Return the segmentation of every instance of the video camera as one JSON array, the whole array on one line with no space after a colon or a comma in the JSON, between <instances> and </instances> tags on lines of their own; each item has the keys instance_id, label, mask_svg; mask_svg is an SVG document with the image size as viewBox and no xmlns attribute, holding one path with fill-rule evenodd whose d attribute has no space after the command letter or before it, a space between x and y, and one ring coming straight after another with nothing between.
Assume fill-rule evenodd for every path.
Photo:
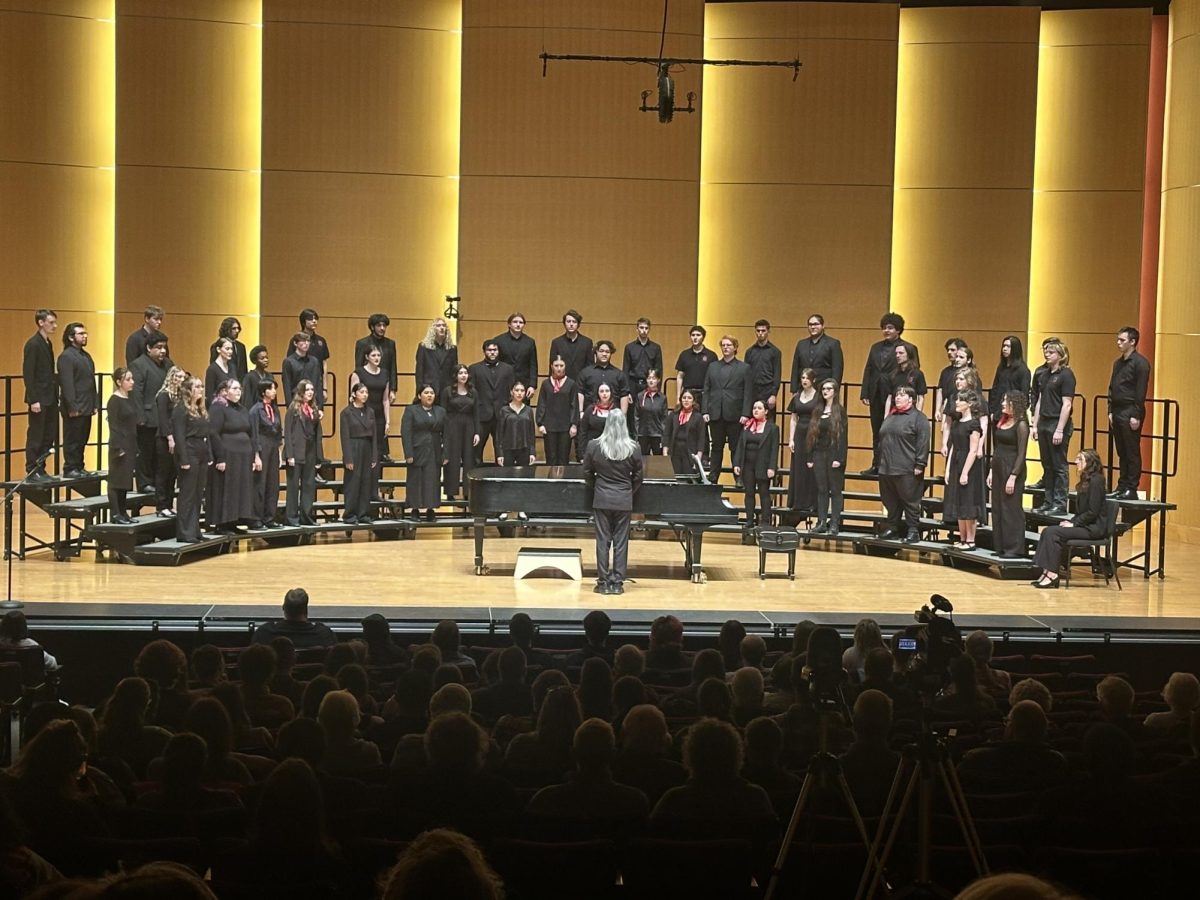
<instances>
[{"instance_id":1,"label":"video camera","mask_svg":"<svg viewBox=\"0 0 1200 900\"><path fill-rule=\"evenodd\" d=\"M952 661L964 652L963 638L952 618L953 604L941 594L932 594L929 603L914 612L915 625L908 627L898 641L897 651L908 651L914 653L907 666L911 685L921 693L932 695L949 682L949 668Z\"/></svg>"}]
</instances>

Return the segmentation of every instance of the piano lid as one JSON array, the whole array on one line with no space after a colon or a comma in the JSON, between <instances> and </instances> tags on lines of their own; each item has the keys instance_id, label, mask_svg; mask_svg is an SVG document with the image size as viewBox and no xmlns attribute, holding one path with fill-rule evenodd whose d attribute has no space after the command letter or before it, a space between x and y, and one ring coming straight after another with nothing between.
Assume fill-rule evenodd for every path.
<instances>
[{"instance_id":1,"label":"piano lid","mask_svg":"<svg viewBox=\"0 0 1200 900\"><path fill-rule=\"evenodd\" d=\"M517 467L502 467L494 466L477 468L470 471L468 477L472 480L489 480L496 479L540 482L550 480L583 481L584 477L581 464L572 463L565 466L555 466L541 465ZM678 476L674 473L670 458L662 456L647 456L643 458L644 468L644 482L664 482L697 483L697 479L691 476Z\"/></svg>"}]
</instances>

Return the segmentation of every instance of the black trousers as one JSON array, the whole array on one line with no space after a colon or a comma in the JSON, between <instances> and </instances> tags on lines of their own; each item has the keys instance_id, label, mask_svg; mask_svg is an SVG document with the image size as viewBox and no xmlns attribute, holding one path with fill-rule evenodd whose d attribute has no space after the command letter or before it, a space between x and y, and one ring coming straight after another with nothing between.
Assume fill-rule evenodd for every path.
<instances>
[{"instance_id":1,"label":"black trousers","mask_svg":"<svg viewBox=\"0 0 1200 900\"><path fill-rule=\"evenodd\" d=\"M110 517L115 520L118 517L127 515L126 500L128 492L126 489L116 488L109 484L107 493L110 511Z\"/></svg>"},{"instance_id":2,"label":"black trousers","mask_svg":"<svg viewBox=\"0 0 1200 900\"><path fill-rule=\"evenodd\" d=\"M176 530L177 539L181 541L196 541L200 539L200 514L208 472L207 457L192 463L188 469L179 469L179 494L177 503Z\"/></svg>"},{"instance_id":3,"label":"black trousers","mask_svg":"<svg viewBox=\"0 0 1200 900\"><path fill-rule=\"evenodd\" d=\"M834 456L830 449L815 448L810 452L814 464L812 469L817 491L817 511L818 524L831 524L835 527L839 525L844 506L845 466L832 467Z\"/></svg>"},{"instance_id":4,"label":"black trousers","mask_svg":"<svg viewBox=\"0 0 1200 900\"><path fill-rule=\"evenodd\" d=\"M670 456L674 473L678 475L697 475L697 466L695 458L688 453L686 440L678 440L672 445Z\"/></svg>"},{"instance_id":5,"label":"black trousers","mask_svg":"<svg viewBox=\"0 0 1200 900\"><path fill-rule=\"evenodd\" d=\"M371 516L371 504L374 494L374 475L371 440L367 438L351 438L350 443L350 458L343 461L353 463L354 469L345 471L344 494L344 517L358 519Z\"/></svg>"},{"instance_id":6,"label":"black trousers","mask_svg":"<svg viewBox=\"0 0 1200 900\"><path fill-rule=\"evenodd\" d=\"M137 441L138 449L136 466L137 470L137 481L140 488L144 491L156 491L157 457L157 427L138 425L137 430Z\"/></svg>"},{"instance_id":7,"label":"black trousers","mask_svg":"<svg viewBox=\"0 0 1200 900\"><path fill-rule=\"evenodd\" d=\"M570 432L547 432L543 437L543 444L547 466L566 466L570 461L570 452L572 440Z\"/></svg>"},{"instance_id":8,"label":"black trousers","mask_svg":"<svg viewBox=\"0 0 1200 900\"><path fill-rule=\"evenodd\" d=\"M278 448L268 448L261 459L262 469L254 474L255 503L254 508L260 522L265 523L274 521L277 515L280 486L280 466Z\"/></svg>"},{"instance_id":9,"label":"black trousers","mask_svg":"<svg viewBox=\"0 0 1200 900\"><path fill-rule=\"evenodd\" d=\"M869 410L872 438L872 466L877 468L879 464L879 445L878 436L884 420L887 398L887 394L881 396L874 396L869 399Z\"/></svg>"},{"instance_id":10,"label":"black trousers","mask_svg":"<svg viewBox=\"0 0 1200 900\"><path fill-rule=\"evenodd\" d=\"M755 527L762 519L770 523L771 515L770 480L765 475L760 478L757 474L758 449L750 449L745 454L741 475L744 488L744 502L748 527ZM756 498L758 502L757 515L755 504Z\"/></svg>"},{"instance_id":11,"label":"black trousers","mask_svg":"<svg viewBox=\"0 0 1200 900\"><path fill-rule=\"evenodd\" d=\"M1057 446L1053 442L1053 435L1057 425L1057 417L1040 417L1037 424L1040 460L1043 468L1043 483L1046 504L1065 507L1068 495L1070 469L1067 456L1071 437L1073 433L1073 424L1069 419L1064 427L1062 441Z\"/></svg>"},{"instance_id":12,"label":"black trousers","mask_svg":"<svg viewBox=\"0 0 1200 900\"><path fill-rule=\"evenodd\" d=\"M296 525L314 522L313 509L316 491L315 477L316 469L316 452L310 452L304 461L299 461L289 470L286 489L286 500L285 517L288 525Z\"/></svg>"},{"instance_id":13,"label":"black trousers","mask_svg":"<svg viewBox=\"0 0 1200 900\"><path fill-rule=\"evenodd\" d=\"M156 437L155 488L157 498L157 506L159 510L171 509L174 498L177 474L175 460L170 451L169 443L165 437Z\"/></svg>"},{"instance_id":14,"label":"black trousers","mask_svg":"<svg viewBox=\"0 0 1200 900\"><path fill-rule=\"evenodd\" d=\"M474 434L474 428L471 415L448 415L446 423L444 437L447 462L444 471L443 483L445 494L449 496L458 495L461 486L465 484L467 471L477 463L472 442Z\"/></svg>"},{"instance_id":15,"label":"black trousers","mask_svg":"<svg viewBox=\"0 0 1200 900\"><path fill-rule=\"evenodd\" d=\"M910 532L918 530L921 508L922 478L914 474L880 475L879 480L881 498L887 512L889 526L898 529L904 524Z\"/></svg>"},{"instance_id":16,"label":"black trousers","mask_svg":"<svg viewBox=\"0 0 1200 900\"><path fill-rule=\"evenodd\" d=\"M494 418L488 421L479 421L479 443L474 448L475 467L482 465L483 461L484 448L490 438L492 439L494 455L495 455L495 444L497 419Z\"/></svg>"},{"instance_id":17,"label":"black trousers","mask_svg":"<svg viewBox=\"0 0 1200 900\"><path fill-rule=\"evenodd\" d=\"M743 428L739 421L711 420L709 424L709 433L711 442L710 455L710 480L716 482L719 478L724 459L724 447L727 442L732 456L736 452Z\"/></svg>"},{"instance_id":18,"label":"black trousers","mask_svg":"<svg viewBox=\"0 0 1200 900\"><path fill-rule=\"evenodd\" d=\"M35 465L40 457L55 445L58 435L58 409L56 405L48 406L43 403L41 412L28 412L26 444L26 474L37 468L45 471L45 462Z\"/></svg>"},{"instance_id":19,"label":"black trousers","mask_svg":"<svg viewBox=\"0 0 1200 900\"><path fill-rule=\"evenodd\" d=\"M1035 564L1040 568L1047 571L1057 572L1061 564L1063 548L1067 540L1076 540L1089 539L1091 535L1087 528L1069 525L1054 525L1046 528L1042 531L1034 559Z\"/></svg>"},{"instance_id":20,"label":"black trousers","mask_svg":"<svg viewBox=\"0 0 1200 900\"><path fill-rule=\"evenodd\" d=\"M644 436L639 436L637 439L643 456L652 455L660 455L662 448L662 437Z\"/></svg>"},{"instance_id":21,"label":"black trousers","mask_svg":"<svg viewBox=\"0 0 1200 900\"><path fill-rule=\"evenodd\" d=\"M626 578L628 563L628 542L631 517L631 511L625 510L594 509L594 515L596 538L596 555L597 581L615 584L622 584Z\"/></svg>"},{"instance_id":22,"label":"black trousers","mask_svg":"<svg viewBox=\"0 0 1200 900\"><path fill-rule=\"evenodd\" d=\"M1142 464L1140 443L1141 429L1135 431L1129 427L1128 417L1119 417L1114 414L1111 429L1119 461L1119 478L1116 489L1127 491L1137 489L1140 481Z\"/></svg>"},{"instance_id":23,"label":"black trousers","mask_svg":"<svg viewBox=\"0 0 1200 900\"><path fill-rule=\"evenodd\" d=\"M64 471L82 470L84 466L84 454L87 443L90 437L92 422L92 414L73 416L63 416L63 438L62 442Z\"/></svg>"},{"instance_id":24,"label":"black trousers","mask_svg":"<svg viewBox=\"0 0 1200 900\"><path fill-rule=\"evenodd\" d=\"M531 455L533 455L533 448L526 447L524 448L516 448L498 449L497 453L504 458L506 467L513 466L527 466Z\"/></svg>"}]
</instances>

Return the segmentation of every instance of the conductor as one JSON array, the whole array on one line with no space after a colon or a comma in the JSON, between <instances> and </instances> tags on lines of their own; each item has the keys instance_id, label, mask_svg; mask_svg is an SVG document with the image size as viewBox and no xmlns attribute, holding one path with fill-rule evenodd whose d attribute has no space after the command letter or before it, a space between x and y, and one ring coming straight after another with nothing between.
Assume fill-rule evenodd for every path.
<instances>
[{"instance_id":1,"label":"conductor","mask_svg":"<svg viewBox=\"0 0 1200 900\"><path fill-rule=\"evenodd\" d=\"M596 536L597 583L593 591L602 594L623 594L628 560L628 544L633 498L643 479L643 462L638 443L630 437L625 415L608 416L602 435L588 443L582 462L585 478L594 491L593 507Z\"/></svg>"}]
</instances>

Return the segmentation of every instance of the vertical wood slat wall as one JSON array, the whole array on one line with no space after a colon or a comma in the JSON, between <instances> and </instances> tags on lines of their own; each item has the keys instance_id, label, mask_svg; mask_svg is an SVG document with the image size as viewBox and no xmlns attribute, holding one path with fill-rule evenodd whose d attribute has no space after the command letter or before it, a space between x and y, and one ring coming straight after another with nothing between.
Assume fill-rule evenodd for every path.
<instances>
[{"instance_id":1,"label":"vertical wood slat wall","mask_svg":"<svg viewBox=\"0 0 1200 900\"><path fill-rule=\"evenodd\" d=\"M233 313L280 358L302 305L319 308L343 387L353 342L374 310L391 314L403 364L447 293L463 293L465 357L515 309L524 309L543 344L558 332L562 309L578 305L591 335L628 339L635 316L649 313L669 358L679 351L693 319L752 340L749 322L766 314L787 357L808 312L819 307L846 341L852 379L882 311L893 306L908 316L931 375L940 367L940 338L961 331L975 343L987 378L1003 333L1069 336L1086 391L1102 391L1112 355L1111 332L1136 313L1137 146L1144 136L1146 10L914 9L858 4L672 4L667 53L801 57L806 66L797 85L784 70L679 72L678 90L698 92L701 112L662 127L635 106L654 78L650 67L554 62L543 80L538 51L656 54L660 19L637 0L549 3L528 0L435 0L398 4L317 0L24 0L0 13L0 314L14 361L38 305L87 321L103 369L148 302L163 304L176 358L201 368L220 317ZM1158 392L1186 396L1184 378L1168 361L1186 357L1196 325L1200 77L1197 0L1172 5L1171 74L1163 205Z\"/></svg>"}]
</instances>

